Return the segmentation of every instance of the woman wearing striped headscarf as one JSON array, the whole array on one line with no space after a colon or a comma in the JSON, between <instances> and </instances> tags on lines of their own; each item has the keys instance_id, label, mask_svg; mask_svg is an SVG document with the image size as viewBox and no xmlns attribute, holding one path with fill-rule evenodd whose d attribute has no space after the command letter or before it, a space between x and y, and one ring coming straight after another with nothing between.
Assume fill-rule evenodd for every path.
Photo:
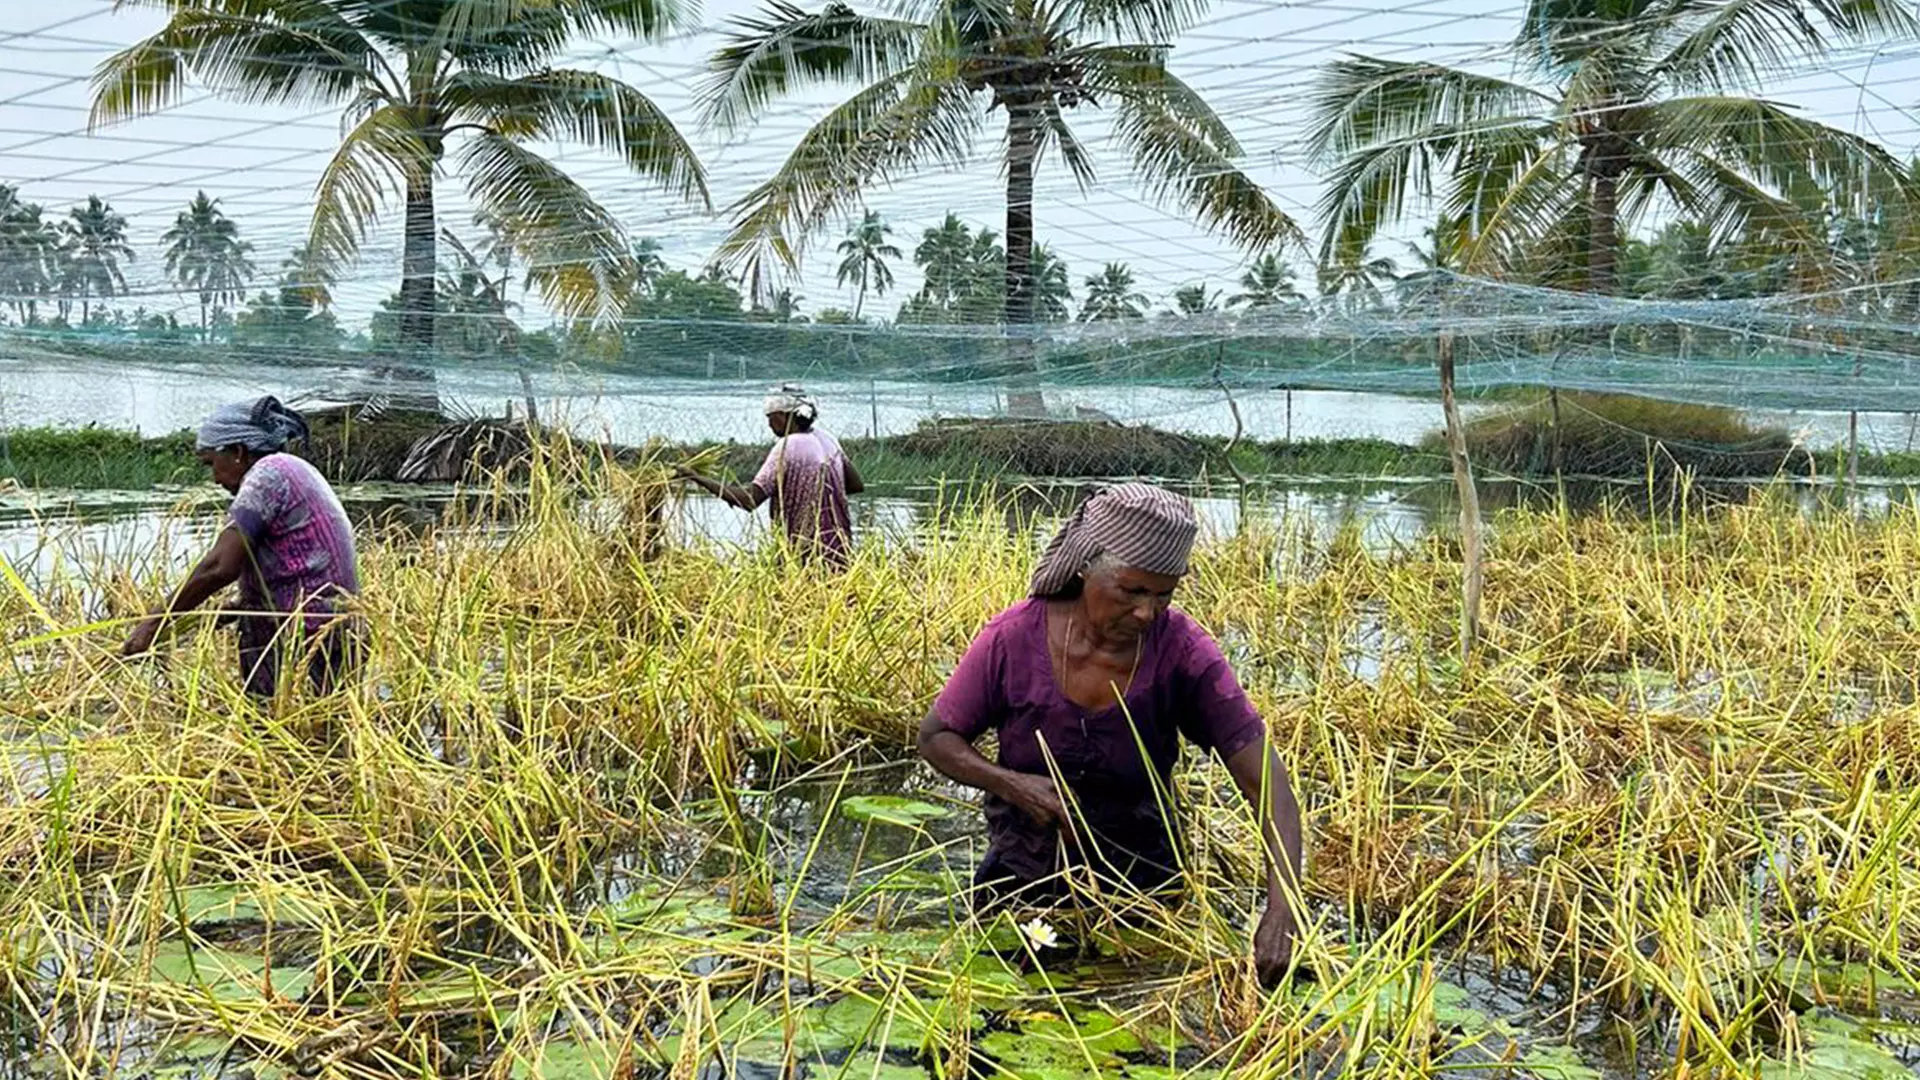
<instances>
[{"instance_id":1,"label":"woman wearing striped headscarf","mask_svg":"<svg viewBox=\"0 0 1920 1080\"><path fill-rule=\"evenodd\" d=\"M942 774L983 791L989 848L975 876L975 905L1060 901L1091 885L1110 896L1170 895L1179 883L1181 845L1176 815L1165 812L1181 737L1221 757L1261 823L1268 899L1254 938L1254 958L1263 981L1276 982L1290 967L1301 866L1300 814L1283 765L1269 745L1263 724L1212 637L1169 602L1187 567L1197 524L1186 498L1137 482L1103 489L1081 505L1053 539L1030 582L1030 597L991 620L968 649L919 730L919 751ZM997 733L998 761L988 761L973 745L989 729Z\"/></svg>"},{"instance_id":2,"label":"woman wearing striped headscarf","mask_svg":"<svg viewBox=\"0 0 1920 1080\"><path fill-rule=\"evenodd\" d=\"M130 657L148 653L167 619L194 610L229 586L238 585L237 612L242 680L249 695L262 699L275 694L283 655L304 656L315 691L330 689L354 659L354 627L340 608L358 588L356 553L351 526L335 493L311 463L283 451L290 440L308 435L305 419L270 396L221 407L202 425L195 445L216 482L235 496L224 528L178 592L139 623L121 652Z\"/></svg>"}]
</instances>

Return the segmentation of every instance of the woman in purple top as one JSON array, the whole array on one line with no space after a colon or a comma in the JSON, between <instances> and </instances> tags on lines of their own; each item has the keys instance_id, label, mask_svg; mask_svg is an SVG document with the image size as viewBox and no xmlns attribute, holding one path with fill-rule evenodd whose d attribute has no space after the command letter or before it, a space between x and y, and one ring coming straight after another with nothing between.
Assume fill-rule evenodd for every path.
<instances>
[{"instance_id":1,"label":"woman in purple top","mask_svg":"<svg viewBox=\"0 0 1920 1080\"><path fill-rule=\"evenodd\" d=\"M992 619L969 647L920 728L919 751L939 772L983 791L989 848L975 876L975 903L993 906L1011 900L1053 902L1091 872L1105 890L1152 894L1177 886L1181 847L1174 815L1165 812L1181 736L1220 756L1260 820L1265 852L1267 901L1253 944L1261 979L1272 983L1288 970L1297 926L1294 910L1302 861L1299 811L1284 766L1267 741L1264 727L1213 638L1169 601L1186 568L1197 526L1188 500L1149 485L1126 484L1102 490L1083 504L1054 538L1031 582L1029 598ZM989 762L973 745L988 730L997 733L998 762Z\"/></svg>"},{"instance_id":2,"label":"woman in purple top","mask_svg":"<svg viewBox=\"0 0 1920 1080\"><path fill-rule=\"evenodd\" d=\"M198 456L210 467L215 481L235 495L227 521L212 547L174 596L140 623L124 647L123 656L146 654L168 618L195 609L228 586L237 584L241 675L249 695L270 698L276 690L282 658L306 653L309 678L317 693L330 689L355 658L355 627L342 612L343 601L359 590L353 532L341 504L323 477L308 462L282 451L289 439L306 435L306 422L271 396L220 408L202 426L197 441Z\"/></svg>"},{"instance_id":3,"label":"woman in purple top","mask_svg":"<svg viewBox=\"0 0 1920 1080\"><path fill-rule=\"evenodd\" d=\"M776 441L751 483L733 486L683 469L679 475L737 508L751 512L769 501L771 516L782 525L789 541L806 556L820 555L830 566L844 567L850 555L852 538L848 496L864 492L864 481L833 436L815 427L818 404L797 385L787 384L766 399L764 411Z\"/></svg>"}]
</instances>

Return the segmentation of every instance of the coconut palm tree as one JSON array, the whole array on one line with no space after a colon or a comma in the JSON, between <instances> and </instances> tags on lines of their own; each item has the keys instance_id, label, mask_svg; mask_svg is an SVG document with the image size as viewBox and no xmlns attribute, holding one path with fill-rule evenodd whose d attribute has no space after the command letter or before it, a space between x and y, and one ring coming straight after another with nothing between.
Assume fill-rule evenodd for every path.
<instances>
[{"instance_id":1,"label":"coconut palm tree","mask_svg":"<svg viewBox=\"0 0 1920 1080\"><path fill-rule=\"evenodd\" d=\"M1234 163L1241 149L1220 117L1166 66L1172 40L1207 8L1204 0L1140 0L1130 3L1039 3L1034 0L912 0L897 17L860 14L836 0L811 13L785 0L770 0L760 15L737 21L732 39L713 56L704 96L706 122L730 130L812 83L854 83L862 87L808 131L776 173L731 207L736 222L717 257L756 265L770 255L796 268L805 238L857 202L870 187L921 169L945 169L967 163L994 110L1004 110L1005 252L1000 318L1010 327L1033 322L1034 173L1043 155L1055 151L1084 191L1092 188L1097 174L1093 157L1068 122L1075 109L1099 107L1111 113L1113 136L1152 196L1192 212L1202 224L1253 250L1294 241L1301 235L1295 223Z\"/></svg>"},{"instance_id":2,"label":"coconut palm tree","mask_svg":"<svg viewBox=\"0 0 1920 1080\"><path fill-rule=\"evenodd\" d=\"M1809 178L1845 208L1914 189L1899 163L1867 139L1805 118L1784 105L1744 96L1840 43L1913 36L1920 27L1909 7L1888 0L1530 0L1513 45L1524 66L1524 78L1509 80L1431 63L1348 56L1326 66L1310 103L1309 159L1333 171L1319 210L1327 225L1323 252L1359 249L1410 211L1409 198L1465 220L1464 269L1475 273L1531 268L1551 283L1613 293L1623 230L1662 206L1708 226L1717 238L1753 228L1804 234L1803 219L1782 195Z\"/></svg>"},{"instance_id":3,"label":"coconut palm tree","mask_svg":"<svg viewBox=\"0 0 1920 1080\"><path fill-rule=\"evenodd\" d=\"M37 321L37 302L54 291L60 260L61 235L58 227L44 219L42 206L21 200L17 189L0 183L0 293L24 324L30 325Z\"/></svg>"},{"instance_id":4,"label":"coconut palm tree","mask_svg":"<svg viewBox=\"0 0 1920 1080\"><path fill-rule=\"evenodd\" d=\"M858 290L853 316L857 323L860 319L866 296L870 288L877 295L884 296L894 283L894 276L887 261L903 258L901 251L886 239L893 232L877 212L868 211L860 222L838 246L838 253L844 256L837 270L837 281L841 286L857 282Z\"/></svg>"},{"instance_id":5,"label":"coconut palm tree","mask_svg":"<svg viewBox=\"0 0 1920 1080\"><path fill-rule=\"evenodd\" d=\"M239 239L237 225L220 210L217 202L200 191L161 239L165 249L165 262L168 275L183 288L198 294L202 342L207 341L210 330L209 313L213 303L240 303L255 269L248 258L252 245Z\"/></svg>"},{"instance_id":6,"label":"coconut palm tree","mask_svg":"<svg viewBox=\"0 0 1920 1080\"><path fill-rule=\"evenodd\" d=\"M1320 296L1329 301L1337 308L1351 314L1380 307L1385 303L1386 288L1397 282L1399 275L1398 266L1390 256L1367 257L1366 249L1355 250L1348 246L1336 254L1333 261L1321 263L1316 269L1316 285Z\"/></svg>"},{"instance_id":7,"label":"coconut palm tree","mask_svg":"<svg viewBox=\"0 0 1920 1080\"><path fill-rule=\"evenodd\" d=\"M944 308L952 308L969 292L973 279L974 239L970 228L950 212L939 226L926 230L913 255L914 262L923 269L922 292L928 303Z\"/></svg>"},{"instance_id":8,"label":"coconut palm tree","mask_svg":"<svg viewBox=\"0 0 1920 1080\"><path fill-rule=\"evenodd\" d=\"M411 350L431 348L435 318L436 178L448 162L465 178L467 196L476 206L513 227L518 244L537 253L531 274L551 305L569 314L610 313L617 299L610 292L630 254L619 222L582 187L527 144L571 140L618 154L632 172L679 198L707 204L704 170L666 114L636 88L602 73L550 67L577 35L627 34L656 41L682 16L676 0L545 0L539 3L470 0L168 0L166 26L103 63L94 78L93 124L111 123L166 109L180 98L190 79L246 104L341 107L348 130L314 191L307 247L319 270L330 270L351 260L379 213L397 201L404 206L399 338Z\"/></svg>"},{"instance_id":9,"label":"coconut palm tree","mask_svg":"<svg viewBox=\"0 0 1920 1080\"><path fill-rule=\"evenodd\" d=\"M900 316L906 322L950 324L975 324L996 322L1001 314L1000 290L1004 275L1006 255L994 230L984 229L977 233L950 212L940 226L926 230L913 254L914 263L923 269L922 289L902 306Z\"/></svg>"},{"instance_id":10,"label":"coconut palm tree","mask_svg":"<svg viewBox=\"0 0 1920 1080\"><path fill-rule=\"evenodd\" d=\"M1032 271L1034 294L1034 315L1037 322L1066 322L1069 318L1072 295L1067 265L1046 244L1035 244L1032 255Z\"/></svg>"},{"instance_id":11,"label":"coconut palm tree","mask_svg":"<svg viewBox=\"0 0 1920 1080\"><path fill-rule=\"evenodd\" d=\"M1172 297L1174 310L1179 315L1189 317L1212 313L1218 310L1219 292L1209 292L1204 283L1194 283L1176 289Z\"/></svg>"},{"instance_id":12,"label":"coconut palm tree","mask_svg":"<svg viewBox=\"0 0 1920 1080\"><path fill-rule=\"evenodd\" d=\"M1088 277L1085 281L1087 292L1080 314L1080 319L1087 322L1143 319L1149 300L1136 290L1133 272L1123 263L1108 263L1100 274Z\"/></svg>"},{"instance_id":13,"label":"coconut palm tree","mask_svg":"<svg viewBox=\"0 0 1920 1080\"><path fill-rule=\"evenodd\" d=\"M82 326L90 321L92 298L112 298L126 290L126 281L119 260L133 261L136 255L127 242L127 220L98 196L89 196L87 203L73 208L68 219L62 226L61 290L68 296L77 296L82 308Z\"/></svg>"},{"instance_id":14,"label":"coconut palm tree","mask_svg":"<svg viewBox=\"0 0 1920 1080\"><path fill-rule=\"evenodd\" d=\"M1260 310L1296 304L1304 299L1296 287L1294 267L1276 254L1268 253L1257 260L1241 277L1239 283L1242 291L1229 298L1227 307Z\"/></svg>"}]
</instances>

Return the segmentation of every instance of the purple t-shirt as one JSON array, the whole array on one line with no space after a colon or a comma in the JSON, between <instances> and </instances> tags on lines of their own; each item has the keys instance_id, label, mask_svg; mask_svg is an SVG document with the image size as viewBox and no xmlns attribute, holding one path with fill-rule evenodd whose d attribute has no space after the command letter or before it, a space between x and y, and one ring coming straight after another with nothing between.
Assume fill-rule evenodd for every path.
<instances>
[{"instance_id":1,"label":"purple t-shirt","mask_svg":"<svg viewBox=\"0 0 1920 1080\"><path fill-rule=\"evenodd\" d=\"M351 525L335 493L311 463L290 454L278 453L263 458L249 469L230 507L229 521L246 539L251 561L238 582L240 608L247 612L276 615L303 612L308 629L321 627L335 610L336 596L358 592L356 556ZM251 629L270 633L278 620L255 618L242 624L243 640Z\"/></svg>"},{"instance_id":2,"label":"purple t-shirt","mask_svg":"<svg viewBox=\"0 0 1920 1080\"><path fill-rule=\"evenodd\" d=\"M770 515L782 524L789 540L804 546L816 545L829 560L843 563L851 547L851 526L845 477L846 459L836 438L817 428L806 432L797 432L778 438L751 484L770 501Z\"/></svg>"},{"instance_id":3,"label":"purple t-shirt","mask_svg":"<svg viewBox=\"0 0 1920 1080\"><path fill-rule=\"evenodd\" d=\"M1171 608L1147 630L1124 711L1116 705L1090 713L1066 697L1056 680L1047 635L1047 601L1029 598L993 618L974 640L936 700L934 711L940 723L972 743L990 729L998 732L998 764L1013 771L1049 776L1048 754L1066 782L1097 841L1149 860L1171 860L1174 824L1161 810L1155 784L1164 792L1179 753L1179 735L1225 758L1264 738L1264 726L1215 641L1187 615ZM1035 825L1025 813L991 794L984 799L989 838L988 862L1027 882L1041 879L1060 869L1062 852L1057 831Z\"/></svg>"}]
</instances>

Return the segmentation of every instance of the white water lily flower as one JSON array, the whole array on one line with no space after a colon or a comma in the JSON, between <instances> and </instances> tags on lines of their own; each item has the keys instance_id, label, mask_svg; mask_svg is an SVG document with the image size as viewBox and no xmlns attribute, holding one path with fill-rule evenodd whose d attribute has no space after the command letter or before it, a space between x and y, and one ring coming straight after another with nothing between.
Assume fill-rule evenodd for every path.
<instances>
[{"instance_id":1,"label":"white water lily flower","mask_svg":"<svg viewBox=\"0 0 1920 1080\"><path fill-rule=\"evenodd\" d=\"M1058 936L1053 927L1041 918L1037 917L1020 927L1030 946L1036 950L1055 947L1059 941Z\"/></svg>"}]
</instances>

